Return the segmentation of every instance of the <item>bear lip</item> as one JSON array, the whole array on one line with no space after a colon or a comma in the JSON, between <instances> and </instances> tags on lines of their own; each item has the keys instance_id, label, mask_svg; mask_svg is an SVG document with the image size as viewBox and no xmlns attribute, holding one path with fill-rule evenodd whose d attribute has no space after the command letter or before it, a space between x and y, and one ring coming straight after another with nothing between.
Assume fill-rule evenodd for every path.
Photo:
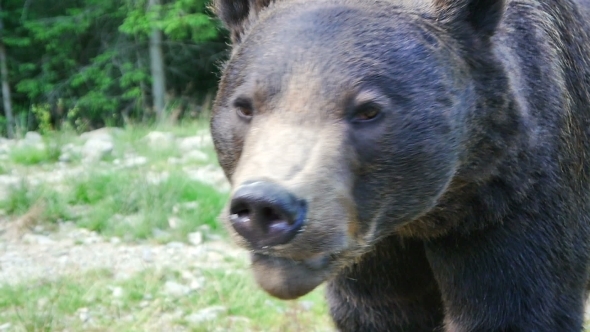
<instances>
[{"instance_id":1,"label":"bear lip","mask_svg":"<svg viewBox=\"0 0 590 332\"><path fill-rule=\"evenodd\" d=\"M323 253L314 255L312 257L302 260L294 260L287 258L267 255L258 253L254 253L251 258L253 271L255 279L259 286L272 296L285 300L295 299L305 295L312 291L327 279L332 274L334 259L332 255Z\"/></svg>"}]
</instances>

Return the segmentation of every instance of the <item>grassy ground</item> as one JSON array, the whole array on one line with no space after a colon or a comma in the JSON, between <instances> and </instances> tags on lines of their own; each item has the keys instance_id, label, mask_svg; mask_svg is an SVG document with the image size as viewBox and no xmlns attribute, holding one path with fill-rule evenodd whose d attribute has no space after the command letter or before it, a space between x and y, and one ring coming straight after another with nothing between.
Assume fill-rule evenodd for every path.
<instances>
[{"instance_id":1,"label":"grassy ground","mask_svg":"<svg viewBox=\"0 0 590 332\"><path fill-rule=\"evenodd\" d=\"M285 302L270 298L255 287L247 269L232 270L230 274L226 269L205 269L199 272L205 280L203 288L178 297L169 296L165 292L166 281L181 279L178 271L145 271L123 281L114 281L108 270L100 270L80 275L62 278L58 281L29 283L10 287L0 285L0 321L10 323L11 331L216 331L330 331L330 325L320 289L297 301Z\"/></svg>"},{"instance_id":2,"label":"grassy ground","mask_svg":"<svg viewBox=\"0 0 590 332\"><path fill-rule=\"evenodd\" d=\"M115 148L112 154L99 164L81 164L78 159L67 165L71 168L83 168L83 172L69 177L58 183L32 183L27 179L28 175L43 172L51 173L56 166L62 146L75 143L79 138L71 133L54 133L45 137L47 149L42 150L31 147L14 147L9 154L10 165L3 164L4 174L9 169L17 169L22 177L20 183L12 188L7 198L0 202L0 208L9 215L16 216L24 214L36 204L42 203L45 207L42 218L46 222L65 220L73 221L81 226L108 236L117 236L132 239L149 239L153 234L153 230L158 229L170 232L170 236L161 240L175 240L184 239L188 231L198 226L206 225L215 231L220 231L216 218L227 197L226 193L220 192L210 186L191 179L183 172L183 168L197 168L208 165L216 165L213 146L206 146L202 150L209 159L190 161L181 165L168 162L173 158L181 158L182 154L175 145L154 150L142 139L150 132L150 128L129 128L115 136ZM207 132L202 123L162 129L181 137ZM116 161L124 160L131 152L134 158L145 158L146 162L135 167L116 167ZM171 228L168 220L172 217L180 221Z\"/></svg>"},{"instance_id":3,"label":"grassy ground","mask_svg":"<svg viewBox=\"0 0 590 332\"><path fill-rule=\"evenodd\" d=\"M143 139L153 128L127 128L114 136L114 151L100 163L86 164L74 157L67 165L58 162L62 148L68 144L81 146L84 140L71 132L53 133L44 136L45 149L17 145L4 154L0 174L19 180L6 191L0 205L5 222L15 222L36 211L34 223L25 226L29 228L40 225L49 230L65 221L96 232L107 239L115 237L126 243L148 243L158 246L174 241L187 242L187 235L196 231L203 233L206 241L224 241L228 238L216 219L227 198L227 193L187 175L187 170L217 166L212 145L204 146L201 150L207 158L174 163L184 157L176 144L154 150ZM124 279L116 279L108 268L45 279L30 280L20 283L0 283L0 331L328 331L332 330L321 288L297 301L285 302L271 298L256 286L248 269L247 261L225 257L228 267L194 266L189 272L202 283L189 292L175 295L172 286L186 284L184 267L145 270ZM206 123L199 122L173 127L156 129L182 137L207 133ZM144 161L133 167L118 167L122 162L136 158ZM66 174L58 180L49 179L59 172Z\"/></svg>"}]
</instances>

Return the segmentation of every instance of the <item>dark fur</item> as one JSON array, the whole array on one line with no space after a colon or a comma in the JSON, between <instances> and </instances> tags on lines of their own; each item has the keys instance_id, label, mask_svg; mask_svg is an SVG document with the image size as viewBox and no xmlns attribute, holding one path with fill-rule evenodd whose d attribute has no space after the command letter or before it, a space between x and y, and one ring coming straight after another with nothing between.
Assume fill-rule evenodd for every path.
<instances>
[{"instance_id":1,"label":"dark fur","mask_svg":"<svg viewBox=\"0 0 590 332\"><path fill-rule=\"evenodd\" d=\"M290 246L263 253L280 258L328 251L335 256L329 275L328 298L335 324L342 331L581 331L590 270L590 8L588 0L495 1L491 0L434 0L433 8L405 7L392 0L316 0L305 3L295 0L216 0L217 13L232 32L234 48L221 82L211 127L221 166L232 183L245 145L258 143L249 140L249 124L237 121L232 104L236 94L254 90L255 106L260 118L273 116L320 128L347 122L346 99L360 82L380 91L388 101L387 115L379 124L352 129L344 124L349 166L356 219L344 248L304 233ZM322 75L309 78L321 88L302 97L305 110L284 109L288 78L301 72L293 69L298 66L318 70ZM309 227L320 227L322 239L340 239L332 230L338 221L309 219ZM374 234L369 230L375 221Z\"/></svg>"}]
</instances>

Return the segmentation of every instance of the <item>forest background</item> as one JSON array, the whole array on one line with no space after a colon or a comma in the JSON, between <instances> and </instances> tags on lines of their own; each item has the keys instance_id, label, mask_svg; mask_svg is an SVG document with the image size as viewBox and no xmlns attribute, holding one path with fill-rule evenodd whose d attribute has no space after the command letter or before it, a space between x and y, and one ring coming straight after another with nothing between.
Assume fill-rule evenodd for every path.
<instances>
[{"instance_id":1,"label":"forest background","mask_svg":"<svg viewBox=\"0 0 590 332\"><path fill-rule=\"evenodd\" d=\"M0 63L2 83L2 112L0 118L1 134L10 138L19 132L58 130L66 127L81 132L105 126L122 126L131 123L175 122L183 118L197 117L209 108L217 81L219 65L227 55L228 45L227 33L213 16L207 0L5 0L0 3Z\"/></svg>"}]
</instances>

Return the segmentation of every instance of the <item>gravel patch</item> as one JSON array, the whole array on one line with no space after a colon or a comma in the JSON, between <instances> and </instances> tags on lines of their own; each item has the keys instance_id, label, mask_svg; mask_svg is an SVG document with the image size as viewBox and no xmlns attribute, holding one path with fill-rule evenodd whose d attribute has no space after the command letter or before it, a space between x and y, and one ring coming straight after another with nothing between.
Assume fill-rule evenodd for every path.
<instances>
[{"instance_id":1,"label":"gravel patch","mask_svg":"<svg viewBox=\"0 0 590 332\"><path fill-rule=\"evenodd\" d=\"M97 269L106 269L111 271L116 279L129 277L146 269L157 269L170 268L188 270L195 268L222 268L231 266L226 262L227 258L245 261L247 253L224 242L216 241L212 242L192 241L196 245L173 242L164 245L147 243L133 244L122 242L118 238L106 239L93 232L81 229L63 227L60 231L50 234L42 234L26 233L19 240L0 239L0 284L17 284L27 280L42 279L54 279L59 277ZM173 294L181 291L173 285L167 285ZM198 287L198 280L194 282L193 287Z\"/></svg>"}]
</instances>

